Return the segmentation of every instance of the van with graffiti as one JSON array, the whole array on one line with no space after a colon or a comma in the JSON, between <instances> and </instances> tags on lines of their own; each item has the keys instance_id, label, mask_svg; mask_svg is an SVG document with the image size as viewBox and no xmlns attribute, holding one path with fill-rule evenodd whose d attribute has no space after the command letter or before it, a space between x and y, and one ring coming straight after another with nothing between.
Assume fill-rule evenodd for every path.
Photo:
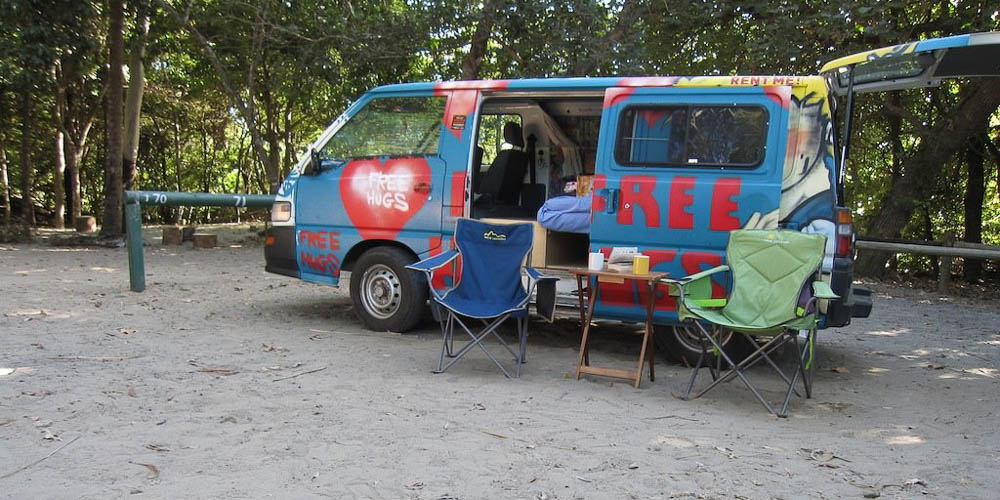
<instances>
[{"instance_id":1,"label":"van with graffiti","mask_svg":"<svg viewBox=\"0 0 1000 500\"><path fill-rule=\"evenodd\" d=\"M730 231L742 228L780 228L826 235L828 248L821 272L841 299L823 305L822 327L845 326L855 317L867 317L872 307L870 292L853 284L854 233L851 211L842 204L853 96L855 92L933 85L943 77L966 76L977 51L996 52L996 34L972 34L906 44L847 57L830 63L816 76L606 77L412 83L377 87L364 94L325 130L279 188L265 245L266 271L328 285L338 285L343 271L350 271L349 290L358 316L372 330L405 331L414 327L426 311L427 283L404 266L452 248L452 235L458 217L532 223L536 229L531 265L553 271L586 266L588 254L628 246L649 257L650 269L680 277L722 264ZM594 316L625 321L643 321L644 288L629 282L601 285ZM654 318L675 355L683 357L700 349L677 323L675 298L666 293L656 298ZM450 287L457 271L445 268L431 280L434 287ZM715 281L712 295L724 298L729 283Z\"/></svg>"}]
</instances>

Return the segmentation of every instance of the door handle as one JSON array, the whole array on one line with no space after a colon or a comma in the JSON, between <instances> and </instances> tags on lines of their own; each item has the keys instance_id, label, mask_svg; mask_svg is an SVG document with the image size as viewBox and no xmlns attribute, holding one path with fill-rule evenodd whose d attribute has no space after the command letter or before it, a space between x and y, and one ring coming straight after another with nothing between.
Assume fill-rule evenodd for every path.
<instances>
[{"instance_id":1,"label":"door handle","mask_svg":"<svg viewBox=\"0 0 1000 500\"><path fill-rule=\"evenodd\" d=\"M421 182L414 185L413 190L418 193L425 194L430 194L432 189L431 184L426 182Z\"/></svg>"},{"instance_id":2,"label":"door handle","mask_svg":"<svg viewBox=\"0 0 1000 500\"><path fill-rule=\"evenodd\" d=\"M597 190L596 194L605 198L605 212L608 214L614 214L617 212L619 189L613 188L604 188Z\"/></svg>"}]
</instances>

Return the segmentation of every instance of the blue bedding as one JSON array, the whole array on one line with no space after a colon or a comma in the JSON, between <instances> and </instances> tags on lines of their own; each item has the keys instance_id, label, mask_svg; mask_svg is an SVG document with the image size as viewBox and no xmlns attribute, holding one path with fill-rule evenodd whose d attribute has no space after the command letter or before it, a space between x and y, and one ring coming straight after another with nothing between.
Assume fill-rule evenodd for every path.
<instances>
[{"instance_id":1,"label":"blue bedding","mask_svg":"<svg viewBox=\"0 0 1000 500\"><path fill-rule=\"evenodd\" d=\"M571 196L560 196L547 200L538 211L537 220L545 228L556 231L589 234L591 223L591 209L592 199L590 195L581 197Z\"/></svg>"}]
</instances>

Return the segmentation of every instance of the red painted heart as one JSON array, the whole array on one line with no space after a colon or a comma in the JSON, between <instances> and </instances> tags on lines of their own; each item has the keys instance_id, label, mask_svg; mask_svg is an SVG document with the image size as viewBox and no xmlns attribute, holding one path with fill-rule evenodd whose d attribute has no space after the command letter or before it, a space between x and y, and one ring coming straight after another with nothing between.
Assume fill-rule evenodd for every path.
<instances>
[{"instance_id":1,"label":"red painted heart","mask_svg":"<svg viewBox=\"0 0 1000 500\"><path fill-rule=\"evenodd\" d=\"M348 216L364 239L393 239L427 201L427 192L419 188L419 184L432 185L431 166L423 157L393 158L381 163L378 159L363 159L350 161L344 167L340 182L341 198Z\"/></svg>"}]
</instances>

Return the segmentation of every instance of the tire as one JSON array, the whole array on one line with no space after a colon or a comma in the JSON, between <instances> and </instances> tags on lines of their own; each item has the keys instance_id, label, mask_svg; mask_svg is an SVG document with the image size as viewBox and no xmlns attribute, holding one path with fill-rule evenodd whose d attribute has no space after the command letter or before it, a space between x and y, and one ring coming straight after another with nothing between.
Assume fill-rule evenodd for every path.
<instances>
[{"instance_id":1,"label":"tire","mask_svg":"<svg viewBox=\"0 0 1000 500\"><path fill-rule=\"evenodd\" d=\"M702 349L695 336L695 327L689 326L656 326L654 332L654 342L657 349L657 354L671 359L676 362L691 366L696 365ZM734 363L738 363L751 354L755 348L743 335L730 331L723 339L722 347ZM707 362L715 363L717 355L712 354L711 346L709 346Z\"/></svg>"},{"instance_id":2,"label":"tire","mask_svg":"<svg viewBox=\"0 0 1000 500\"><path fill-rule=\"evenodd\" d=\"M407 251L393 247L381 246L366 251L354 264L350 281L350 292L355 313L367 329L378 331L406 332L418 325L424 316L428 294L428 286L425 278L418 272L406 269L406 265L416 262L416 257Z\"/></svg>"}]
</instances>

